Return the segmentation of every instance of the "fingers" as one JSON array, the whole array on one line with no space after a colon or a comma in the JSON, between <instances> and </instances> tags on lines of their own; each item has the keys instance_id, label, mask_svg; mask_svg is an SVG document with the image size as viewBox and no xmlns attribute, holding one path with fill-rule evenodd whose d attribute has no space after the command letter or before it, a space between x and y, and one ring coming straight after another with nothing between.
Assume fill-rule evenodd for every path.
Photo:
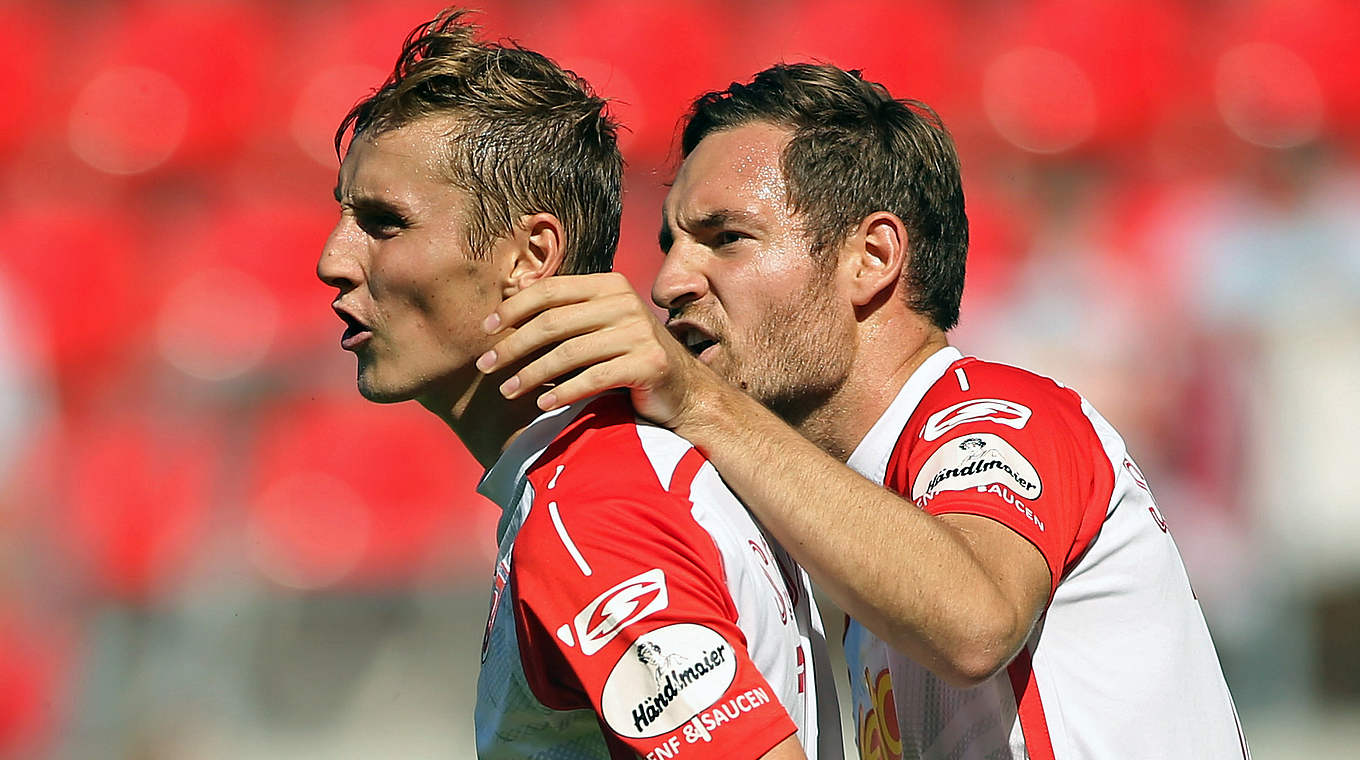
<instances>
[{"instance_id":1,"label":"fingers","mask_svg":"<svg viewBox=\"0 0 1360 760\"><path fill-rule=\"evenodd\" d=\"M546 411L569 405L586 398L614 388L629 388L635 385L637 378L628 372L629 365L621 359L591 366L539 396L535 403L541 410Z\"/></svg>"},{"instance_id":2,"label":"fingers","mask_svg":"<svg viewBox=\"0 0 1360 760\"><path fill-rule=\"evenodd\" d=\"M626 338L621 339L612 331L593 332L564 341L518 370L514 375L502 383L500 391L507 398L516 398L565 374L593 365L617 360L629 355L629 349L635 346Z\"/></svg>"},{"instance_id":3,"label":"fingers","mask_svg":"<svg viewBox=\"0 0 1360 760\"><path fill-rule=\"evenodd\" d=\"M588 303L576 303L553 307L537 315L496 343L491 349L477 360L476 366L484 373L491 373L525 359L574 337L600 332L612 327L627 325L638 320L629 310L627 302L606 300Z\"/></svg>"},{"instance_id":4,"label":"fingers","mask_svg":"<svg viewBox=\"0 0 1360 760\"><path fill-rule=\"evenodd\" d=\"M517 325L543 310L615 295L631 294L641 304L641 299L622 275L614 272L585 275L567 275L545 278L522 290L503 301L494 312L485 319L482 327L490 334L504 327Z\"/></svg>"},{"instance_id":5,"label":"fingers","mask_svg":"<svg viewBox=\"0 0 1360 760\"><path fill-rule=\"evenodd\" d=\"M673 360L689 357L686 349L667 332L651 308L620 274L610 273L597 275L563 276L544 279L506 299L482 326L489 332L506 331L503 337L475 363L479 370L488 375L527 361L498 388L508 400L522 397L555 380L560 381L536 399L540 409L550 410L611 389L627 388L633 391L634 402L656 398L658 408L669 409L670 395L655 392L678 369Z\"/></svg>"}]
</instances>

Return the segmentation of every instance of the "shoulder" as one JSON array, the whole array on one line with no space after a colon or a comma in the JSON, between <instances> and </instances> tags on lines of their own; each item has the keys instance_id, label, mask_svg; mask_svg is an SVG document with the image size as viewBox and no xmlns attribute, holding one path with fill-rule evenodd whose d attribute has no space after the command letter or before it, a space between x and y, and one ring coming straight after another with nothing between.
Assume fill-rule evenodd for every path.
<instances>
[{"instance_id":1,"label":"shoulder","mask_svg":"<svg viewBox=\"0 0 1360 760\"><path fill-rule=\"evenodd\" d=\"M637 420L625 394L607 394L593 402L562 432L527 473L533 503L515 541L515 563L549 567L565 562L588 566L597 562L608 563L642 555L708 554L713 542L694 516L689 484L706 461L690 443L670 432Z\"/></svg>"},{"instance_id":2,"label":"shoulder","mask_svg":"<svg viewBox=\"0 0 1360 760\"><path fill-rule=\"evenodd\" d=\"M948 372L937 381L926 394L925 404L930 405L949 400L971 400L989 397L1021 397L1048 405L1059 405L1079 403L1080 396L1061 382L1052 378L1018 366L984 360L974 357L965 357L952 364Z\"/></svg>"},{"instance_id":3,"label":"shoulder","mask_svg":"<svg viewBox=\"0 0 1360 760\"><path fill-rule=\"evenodd\" d=\"M910 479L914 486L905 491L918 500L942 485L938 480L959 473L969 474L968 483L985 479L970 472L966 467L984 458L995 459L996 470L1012 472L1018 494L1037 499L1042 474L1084 482L1091 479L1093 470L1107 470L1109 462L1095 421L1099 418L1076 391L1051 378L1015 366L966 357L955 362L925 394L898 438L888 466L899 489Z\"/></svg>"},{"instance_id":4,"label":"shoulder","mask_svg":"<svg viewBox=\"0 0 1360 760\"><path fill-rule=\"evenodd\" d=\"M680 462L695 449L689 442L669 431L638 419L625 394L610 394L600 396L588 404L571 424L557 437L527 474L537 492L556 491L597 498L615 495L632 495L642 497L658 497L670 490L671 481Z\"/></svg>"},{"instance_id":5,"label":"shoulder","mask_svg":"<svg viewBox=\"0 0 1360 760\"><path fill-rule=\"evenodd\" d=\"M1083 400L1079 394L1056 380L1016 366L966 357L956 362L927 392L908 424L900 444L915 438L927 443L946 437L956 428L979 423L987 427L1020 431L1035 425L1050 432L1056 427L1089 430L1090 424L1083 409Z\"/></svg>"}]
</instances>

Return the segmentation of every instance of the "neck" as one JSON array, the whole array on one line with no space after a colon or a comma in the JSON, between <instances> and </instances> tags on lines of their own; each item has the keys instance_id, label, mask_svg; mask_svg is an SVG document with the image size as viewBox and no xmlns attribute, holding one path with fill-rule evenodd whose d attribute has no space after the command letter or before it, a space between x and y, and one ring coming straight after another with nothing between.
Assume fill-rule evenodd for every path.
<instances>
[{"instance_id":1,"label":"neck","mask_svg":"<svg viewBox=\"0 0 1360 760\"><path fill-rule=\"evenodd\" d=\"M887 409L910 377L930 356L948 345L947 335L942 331L917 317L889 325L861 323L857 350L846 380L833 397L795 426L801 434L841 461L846 461L873 425Z\"/></svg>"},{"instance_id":2,"label":"neck","mask_svg":"<svg viewBox=\"0 0 1360 760\"><path fill-rule=\"evenodd\" d=\"M462 391L448 393L432 392L419 398L419 403L442 420L454 432L477 461L485 468L490 468L510 444L540 413L535 404L536 394L530 394L515 400L507 400L499 392L498 387L514 373L507 371L488 376L475 371L469 384L457 384Z\"/></svg>"}]
</instances>

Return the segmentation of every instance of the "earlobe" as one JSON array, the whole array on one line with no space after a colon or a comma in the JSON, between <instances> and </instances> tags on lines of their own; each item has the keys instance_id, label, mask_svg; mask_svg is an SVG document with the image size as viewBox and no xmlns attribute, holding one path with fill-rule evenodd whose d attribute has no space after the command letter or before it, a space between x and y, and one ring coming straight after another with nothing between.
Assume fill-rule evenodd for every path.
<instances>
[{"instance_id":1,"label":"earlobe","mask_svg":"<svg viewBox=\"0 0 1360 760\"><path fill-rule=\"evenodd\" d=\"M905 227L899 218L889 212L878 212L865 218L853 238L856 242L850 263L851 271L851 297L855 306L865 306L876 300L882 294L896 286L907 263L908 251L908 239Z\"/></svg>"},{"instance_id":2,"label":"earlobe","mask_svg":"<svg viewBox=\"0 0 1360 760\"><path fill-rule=\"evenodd\" d=\"M564 234L560 220L554 214L538 213L521 218L504 240L510 245L511 264L505 283L505 297L511 295L541 279L558 274L564 260Z\"/></svg>"}]
</instances>

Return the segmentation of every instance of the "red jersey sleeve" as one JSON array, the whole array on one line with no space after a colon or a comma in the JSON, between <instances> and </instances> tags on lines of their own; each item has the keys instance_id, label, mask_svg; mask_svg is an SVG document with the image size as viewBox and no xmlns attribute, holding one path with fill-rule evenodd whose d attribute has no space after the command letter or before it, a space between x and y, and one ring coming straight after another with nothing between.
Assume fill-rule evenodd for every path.
<instances>
[{"instance_id":1,"label":"red jersey sleeve","mask_svg":"<svg viewBox=\"0 0 1360 760\"><path fill-rule=\"evenodd\" d=\"M1011 367L966 359L954 365L966 374L947 373L925 396L902 435L889 462L886 484L932 514L974 514L998 521L1028 540L1041 552L1050 569L1052 594L1066 569L1075 563L1098 531L1103 520L1113 485L1113 472L1096 431L1082 409L1080 396L1048 379Z\"/></svg>"},{"instance_id":2,"label":"red jersey sleeve","mask_svg":"<svg viewBox=\"0 0 1360 760\"><path fill-rule=\"evenodd\" d=\"M530 686L543 704L554 709L593 708L615 756L654 758L757 758L797 730L795 724L749 656L746 639L736 623L739 614L726 584L723 560L710 535L692 517L688 500L663 490L646 462L627 462L611 456L609 472L593 471L581 460L543 471L537 479L535 503L517 538L510 573L521 659Z\"/></svg>"}]
</instances>

